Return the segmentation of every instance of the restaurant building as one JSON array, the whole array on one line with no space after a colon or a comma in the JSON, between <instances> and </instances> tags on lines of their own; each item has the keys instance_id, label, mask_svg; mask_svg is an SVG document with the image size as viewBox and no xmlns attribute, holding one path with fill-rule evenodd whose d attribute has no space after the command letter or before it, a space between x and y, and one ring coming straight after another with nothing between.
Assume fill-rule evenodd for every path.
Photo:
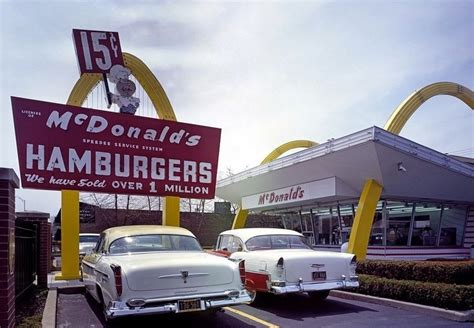
<instances>
[{"instance_id":1,"label":"restaurant building","mask_svg":"<svg viewBox=\"0 0 474 328\"><path fill-rule=\"evenodd\" d=\"M317 249L339 251L343 243L349 240L361 193L367 180L372 178L383 187L373 219L366 258L403 259L455 258L470 258L474 249L474 161L468 158L446 155L377 127L371 127L292 154L218 181L216 196L240 205L242 209L274 216L284 227L301 231Z\"/></svg>"}]
</instances>

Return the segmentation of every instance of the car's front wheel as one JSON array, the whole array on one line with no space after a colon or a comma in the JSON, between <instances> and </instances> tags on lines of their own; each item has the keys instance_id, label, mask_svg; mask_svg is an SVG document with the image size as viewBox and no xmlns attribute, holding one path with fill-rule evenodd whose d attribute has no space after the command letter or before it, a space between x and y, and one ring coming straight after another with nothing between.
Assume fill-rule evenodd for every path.
<instances>
[{"instance_id":1,"label":"car's front wheel","mask_svg":"<svg viewBox=\"0 0 474 328\"><path fill-rule=\"evenodd\" d=\"M324 291L320 291L308 292L308 294L312 300L318 301L326 299L329 295L330 290L322 290Z\"/></svg>"}]
</instances>

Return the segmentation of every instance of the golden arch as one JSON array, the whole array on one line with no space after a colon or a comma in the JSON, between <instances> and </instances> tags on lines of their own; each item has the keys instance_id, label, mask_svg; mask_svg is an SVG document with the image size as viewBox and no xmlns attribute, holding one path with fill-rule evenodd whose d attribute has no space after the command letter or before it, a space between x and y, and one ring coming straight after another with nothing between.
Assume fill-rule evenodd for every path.
<instances>
[{"instance_id":1,"label":"golden arch","mask_svg":"<svg viewBox=\"0 0 474 328\"><path fill-rule=\"evenodd\" d=\"M270 162L276 159L288 151L293 149L300 148L310 148L319 144L315 142L307 140L294 140L281 145L276 148L265 157L261 163L261 164L265 164ZM248 214L249 211L239 208L236 214L233 222L232 229L242 228L245 226Z\"/></svg>"},{"instance_id":2,"label":"golden arch","mask_svg":"<svg viewBox=\"0 0 474 328\"><path fill-rule=\"evenodd\" d=\"M472 109L474 109L474 93L468 88L456 83L448 82L436 82L416 91L406 98L394 111L386 123L384 128L388 131L395 134L399 134L404 126L411 116L424 102L433 97L439 95L448 95L456 97L465 103ZM351 235L348 247L348 252L356 254L359 260L365 259L374 215L376 210L376 206L380 198L383 186L373 179L368 179L365 183L359 201L358 207L354 221Z\"/></svg>"},{"instance_id":3,"label":"golden arch","mask_svg":"<svg viewBox=\"0 0 474 328\"><path fill-rule=\"evenodd\" d=\"M280 146L276 148L265 157L261 163L261 164L265 164L270 162L276 159L286 152L293 149L300 148L308 148L319 145L318 143L308 140L294 140L281 145Z\"/></svg>"},{"instance_id":4,"label":"golden arch","mask_svg":"<svg viewBox=\"0 0 474 328\"><path fill-rule=\"evenodd\" d=\"M62 270L61 275L56 277L56 279L70 280L79 278L79 253L78 249L79 239L79 191L62 191L61 194L61 224L62 244L61 248L62 256ZM176 117L170 102L164 90L159 82L151 71L139 58L127 53L123 53L124 62L148 95L157 113L159 118L169 120L176 121ZM102 74L83 74L76 83L71 92L67 102L68 105L81 106L90 92L99 83L102 78ZM163 209L163 224L179 226L179 197L165 197Z\"/></svg>"},{"instance_id":5,"label":"golden arch","mask_svg":"<svg viewBox=\"0 0 474 328\"><path fill-rule=\"evenodd\" d=\"M456 97L468 105L472 109L474 110L474 95L473 91L466 87L456 83L448 82L439 82L428 85L419 90L417 90L408 97L397 107L388 120L384 127L387 131L398 135L411 116L424 102L433 97L439 95L448 95Z\"/></svg>"}]
</instances>

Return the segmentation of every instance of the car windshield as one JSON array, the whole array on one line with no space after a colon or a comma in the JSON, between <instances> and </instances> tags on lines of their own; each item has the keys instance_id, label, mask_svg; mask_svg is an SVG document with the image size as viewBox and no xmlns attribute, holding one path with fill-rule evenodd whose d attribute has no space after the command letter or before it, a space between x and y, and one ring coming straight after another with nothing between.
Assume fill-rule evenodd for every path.
<instances>
[{"instance_id":1,"label":"car windshield","mask_svg":"<svg viewBox=\"0 0 474 328\"><path fill-rule=\"evenodd\" d=\"M198 241L193 237L180 235L158 234L154 234L152 235L140 235L123 237L115 240L110 244L109 249L110 254L134 253L143 252L177 251L203 251Z\"/></svg>"},{"instance_id":2,"label":"car windshield","mask_svg":"<svg viewBox=\"0 0 474 328\"><path fill-rule=\"evenodd\" d=\"M99 235L96 236L92 235L80 235L79 238L79 242L82 243L96 243L99 238Z\"/></svg>"},{"instance_id":3,"label":"car windshield","mask_svg":"<svg viewBox=\"0 0 474 328\"><path fill-rule=\"evenodd\" d=\"M250 239L246 242L246 246L249 251L258 250L281 249L310 249L310 247L302 236L288 235L266 235L262 236L257 236Z\"/></svg>"}]
</instances>

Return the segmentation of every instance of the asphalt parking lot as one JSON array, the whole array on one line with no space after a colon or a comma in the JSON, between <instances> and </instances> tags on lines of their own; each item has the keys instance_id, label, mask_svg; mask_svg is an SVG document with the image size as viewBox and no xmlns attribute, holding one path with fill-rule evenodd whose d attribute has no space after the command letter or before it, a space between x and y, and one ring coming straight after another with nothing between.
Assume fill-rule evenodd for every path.
<instances>
[{"instance_id":1,"label":"asphalt parking lot","mask_svg":"<svg viewBox=\"0 0 474 328\"><path fill-rule=\"evenodd\" d=\"M310 300L306 295L290 295L281 297L271 296L265 298L260 304L255 306L245 305L229 308L222 312L213 315L205 313L190 313L178 315L165 315L125 318L108 323L104 321L100 306L95 303L93 299L83 293L67 294L59 293L57 301L57 314L56 319L57 327L63 328L68 327L151 327L155 326L168 327L296 327L352 327L465 327L474 328L474 322L457 322L442 318L381 305L332 297L324 301L317 302Z\"/></svg>"}]
</instances>

